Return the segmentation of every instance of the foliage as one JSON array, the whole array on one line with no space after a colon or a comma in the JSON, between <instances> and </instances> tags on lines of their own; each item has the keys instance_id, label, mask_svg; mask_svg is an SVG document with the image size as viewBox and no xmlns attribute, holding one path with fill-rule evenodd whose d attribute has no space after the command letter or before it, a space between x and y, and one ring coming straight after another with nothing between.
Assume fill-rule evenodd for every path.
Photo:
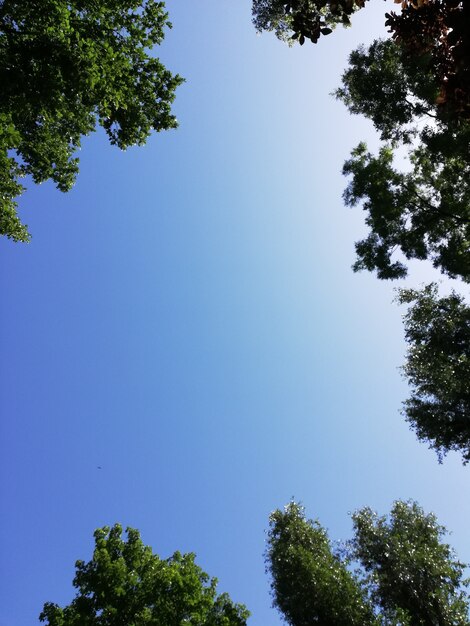
<instances>
[{"instance_id":1,"label":"foliage","mask_svg":"<svg viewBox=\"0 0 470 626\"><path fill-rule=\"evenodd\" d=\"M258 32L265 31L274 31L278 38L291 44L297 40L302 46L306 39L310 39L312 43L317 43L320 36L330 34L337 24L349 25L351 13L364 6L366 0L253 0L252 8L253 22Z\"/></svg>"},{"instance_id":2,"label":"foliage","mask_svg":"<svg viewBox=\"0 0 470 626\"><path fill-rule=\"evenodd\" d=\"M457 561L448 544L441 542L447 530L438 524L434 514L425 514L416 502L394 502L389 518L380 517L369 508L364 508L353 515L355 536L352 542L352 556L360 562L365 573L372 601L382 610L384 619L390 623L417 626L437 625L442 626L468 626L468 598L463 589L467 584L462 580L464 565Z\"/></svg>"},{"instance_id":3,"label":"foliage","mask_svg":"<svg viewBox=\"0 0 470 626\"><path fill-rule=\"evenodd\" d=\"M470 4L456 0L403 0L401 15L386 14L386 24L392 32L392 40L375 42L367 50L360 48L351 54L349 67L342 77L343 85L336 93L352 113L365 115L373 122L384 144L376 157L361 142L343 168L344 175L353 175L344 195L345 203L350 206L362 203L367 213L366 221L371 233L356 245L357 259L353 269L376 271L379 278L398 278L407 275L406 259L430 259L443 273L470 281L470 31L467 26L470 18ZM258 31L269 30L285 41L302 43L308 38L315 42L340 22L348 24L350 15L365 4L365 0L347 0L335 2L327 0L253 0L253 21ZM407 167L401 172L395 166L395 155L402 154L403 146L407 151ZM397 258L397 251L405 258Z\"/></svg>"},{"instance_id":4,"label":"foliage","mask_svg":"<svg viewBox=\"0 0 470 626\"><path fill-rule=\"evenodd\" d=\"M437 88L433 76L429 73L425 60L410 59L394 41L378 39L367 48L361 46L349 54L349 66L342 75L342 86L333 94L346 105L350 113L363 115L371 120L378 131L382 140L408 143L419 134L420 128L427 122L428 124L435 119L434 101L437 96Z\"/></svg>"},{"instance_id":5,"label":"foliage","mask_svg":"<svg viewBox=\"0 0 470 626\"><path fill-rule=\"evenodd\" d=\"M380 134L383 144L377 156L373 156L363 142L353 151L342 172L353 177L344 194L346 205L353 206L362 202L370 235L356 244L357 260L353 269L376 270L379 278L397 278L407 275L406 263L393 256L398 249L406 259L431 259L434 265L450 276L470 281L470 123L450 118L437 110L435 102L438 87L426 63L407 56L401 47L390 40L374 42L367 50L360 48L351 54L349 67L342 77L342 87L336 91L336 96L345 103L351 113L362 114L370 119ZM409 170L399 171L394 165L394 157L399 149L408 151Z\"/></svg>"},{"instance_id":6,"label":"foliage","mask_svg":"<svg viewBox=\"0 0 470 626\"><path fill-rule=\"evenodd\" d=\"M438 453L440 459L449 450L461 451L465 464L470 460L470 308L460 296L453 292L449 296L438 298L436 284L430 284L421 291L409 289L400 290L398 300L402 303L412 304L404 317L406 339L409 345L406 363L403 370L412 388L412 395L404 404L404 412L408 421L416 431L419 439L428 442Z\"/></svg>"},{"instance_id":7,"label":"foliage","mask_svg":"<svg viewBox=\"0 0 470 626\"><path fill-rule=\"evenodd\" d=\"M401 45L408 56L416 60L425 59L439 89L439 95L435 103L454 117L470 118L470 31L468 27L470 20L470 4L461 0L395 0L401 7L401 13L385 13L385 24L395 41ZM252 8L253 22L258 32L265 30L274 31L279 39L292 43L297 40L302 45L308 38L315 44L322 34L329 34L337 24L350 25L350 16L357 10L365 6L365 0L253 0Z\"/></svg>"},{"instance_id":8,"label":"foliage","mask_svg":"<svg viewBox=\"0 0 470 626\"><path fill-rule=\"evenodd\" d=\"M266 556L267 569L271 575L274 603L291 626L309 626L314 623L336 626L342 624L413 626L468 626L468 598L465 592L466 582L462 580L464 566L456 560L451 549L442 539L446 532L433 515L426 515L416 503L399 501L394 504L389 518L379 517L366 507L353 515L355 536L343 554L334 554L325 531L318 522L307 519L303 507L292 501L283 511L277 510L271 515ZM360 568L352 573L348 567L353 559Z\"/></svg>"},{"instance_id":9,"label":"foliage","mask_svg":"<svg viewBox=\"0 0 470 626\"><path fill-rule=\"evenodd\" d=\"M270 525L266 555L266 564L272 580L271 585L274 603L291 626L308 626L314 622L324 626L362 626L375 623L372 607L368 602L364 591L342 561L333 554L327 534L317 521L306 520L303 507L292 501L283 511L277 509L270 517Z\"/></svg>"},{"instance_id":10,"label":"foliage","mask_svg":"<svg viewBox=\"0 0 470 626\"><path fill-rule=\"evenodd\" d=\"M470 22L470 6L468 2L456 0L408 0L402 3L402 12L397 15L394 11L386 15L386 26L388 26L393 38L405 48L408 55L421 57L425 56L430 59L430 67L439 87L439 94L435 104L452 116L470 119L470 30L467 26Z\"/></svg>"},{"instance_id":11,"label":"foliage","mask_svg":"<svg viewBox=\"0 0 470 626\"><path fill-rule=\"evenodd\" d=\"M128 528L126 541L122 537L122 528L117 524L111 528L105 527L95 531L95 548L92 560L88 563L76 561L76 573L73 583L78 590L74 600L64 608L52 603L46 603L39 619L49 626L180 626L185 623L194 626L245 626L249 613L243 605L234 604L226 594L216 595L216 579L211 579L194 561L196 555L175 553L172 557L164 560L153 554L151 548L143 544L138 531Z\"/></svg>"},{"instance_id":12,"label":"foliage","mask_svg":"<svg viewBox=\"0 0 470 626\"><path fill-rule=\"evenodd\" d=\"M51 179L62 192L72 187L78 172L78 160L74 155L79 148L82 136L90 134L98 122L105 130L111 143L122 149L144 143L152 130L159 131L175 127L177 123L171 109L175 89L183 80L169 72L158 59L150 56L149 49L163 40L165 26L171 26L163 3L155 0L1 0L0 5L0 80L2 87L0 98L0 233L16 241L27 241L30 237L16 215L16 198L25 189L19 180L28 174L36 184Z\"/></svg>"},{"instance_id":13,"label":"foliage","mask_svg":"<svg viewBox=\"0 0 470 626\"><path fill-rule=\"evenodd\" d=\"M353 269L375 271L380 279L399 278L407 274L406 259L428 259L447 276L470 282L470 121L456 109L456 99L444 106L442 80L436 66L438 54L433 47L440 38L427 21L430 31L415 32L416 44L412 47L413 26L405 38L403 22L400 30L406 42L396 36L395 40L375 41L367 50L362 47L350 54L350 64L342 78L342 87L335 92L353 114L361 114L370 119L379 133L382 143L377 155L371 154L364 143L359 144L344 165L343 173L351 177L343 197L348 206L363 205L370 234L356 244L357 259ZM460 450L466 463L470 458L470 434L469 363L470 337L468 308L457 295L439 300L432 286L421 292L401 291L400 302L414 303L405 317L405 332L410 347L404 371L413 388L412 396L404 404L404 413L420 439L429 442L441 458L448 450ZM408 3L402 12L409 11L422 17L421 7L413 7ZM396 166L397 157L406 163L401 171Z\"/></svg>"}]
</instances>

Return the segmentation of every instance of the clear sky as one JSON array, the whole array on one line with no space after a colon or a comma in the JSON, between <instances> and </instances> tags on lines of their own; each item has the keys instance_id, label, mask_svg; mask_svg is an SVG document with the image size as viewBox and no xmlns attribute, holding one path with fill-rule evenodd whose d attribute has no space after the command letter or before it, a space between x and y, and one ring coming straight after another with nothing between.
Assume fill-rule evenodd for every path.
<instances>
[{"instance_id":1,"label":"clear sky","mask_svg":"<svg viewBox=\"0 0 470 626\"><path fill-rule=\"evenodd\" d=\"M352 48L384 33L383 14L393 4L375 1L356 17L352 30L339 30L314 46L289 48L270 35L256 36L250 21L250 0L171 0L166 3L174 26L157 53L168 67L187 78L174 103L181 128L151 137L147 146L122 152L110 146L100 131L83 142L80 176L73 191L64 196L48 184L30 189L21 200L21 214L34 236L29 246L0 241L0 281L1 534L0 626L35 625L45 600L65 604L73 598L74 560L91 558L93 529L117 521L140 529L144 541L164 558L176 550L197 552L199 565L220 581L220 588L252 610L251 626L276 626L282 621L272 607L262 557L269 512L294 497L303 501L310 516L319 518L334 539L350 537L350 512L367 504L385 514L395 498L415 498L454 532L450 540L463 561L470 562L468 470L452 455L440 466L434 453L417 442L398 412L408 390L398 371L405 350L400 310L392 301L395 284L379 282L373 275L352 274L353 243L364 232L362 211L343 208L341 164L361 138L376 143L369 125L330 97ZM420 268L410 279L414 284L432 273Z\"/></svg>"}]
</instances>

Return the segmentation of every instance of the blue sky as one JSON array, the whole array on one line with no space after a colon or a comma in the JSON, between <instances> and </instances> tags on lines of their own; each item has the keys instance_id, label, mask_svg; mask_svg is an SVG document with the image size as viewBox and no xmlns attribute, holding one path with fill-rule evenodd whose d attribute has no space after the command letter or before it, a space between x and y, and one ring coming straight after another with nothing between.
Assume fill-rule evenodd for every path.
<instances>
[{"instance_id":1,"label":"blue sky","mask_svg":"<svg viewBox=\"0 0 470 626\"><path fill-rule=\"evenodd\" d=\"M417 442L398 412L408 390L398 371L405 349L399 308L392 303L394 284L380 282L370 275L352 273L353 242L364 233L361 211L343 208L341 164L361 138L376 143L368 123L352 117L331 97L352 48L384 33L383 14L392 4L373 2L355 20L352 30L339 30L316 46L289 48L269 35L257 36L251 26L249 0L184 0L166 2L174 27L157 53L167 66L188 80L178 91L175 107L181 128L151 137L145 147L122 152L108 145L101 131L83 141L80 176L73 191L64 196L47 184L29 190L21 199L21 214L34 236L29 247L0 241L1 318L0 407L1 412L2 584L0 591L0 626L34 625L45 600L65 604L73 597L74 560L91 557L93 529L116 521L141 529L143 540L164 558L176 550L197 552L199 564L220 581L220 588L252 610L251 626L282 623L271 603L262 557L269 512L294 497L303 501L310 516L319 517L334 538L348 538L351 524L347 513L367 504L385 514L395 498L415 498L454 532L450 540L463 561L470 561L467 533L470 505L467 497L468 471L453 454L440 466L433 452ZM419 268L410 278L410 285L432 276L431 270Z\"/></svg>"}]
</instances>

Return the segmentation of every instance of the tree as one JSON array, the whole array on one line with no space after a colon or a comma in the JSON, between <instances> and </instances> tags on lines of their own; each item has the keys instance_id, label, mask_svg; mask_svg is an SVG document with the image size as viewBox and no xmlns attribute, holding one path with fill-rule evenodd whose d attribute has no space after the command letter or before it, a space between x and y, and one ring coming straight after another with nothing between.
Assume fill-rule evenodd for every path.
<instances>
[{"instance_id":1,"label":"tree","mask_svg":"<svg viewBox=\"0 0 470 626\"><path fill-rule=\"evenodd\" d=\"M389 517L379 517L370 508L364 508L353 515L354 537L343 550L333 551L326 532L317 521L307 520L303 507L294 502L271 515L266 556L267 571L271 574L274 603L291 626L305 626L317 623L324 626L346 624L412 626L468 626L468 597L465 591L467 583L462 580L464 566L457 561L449 545L441 541L446 533L445 528L439 525L434 515L424 513L417 503L397 501L394 505ZM360 567L352 572L349 566L353 560Z\"/></svg>"},{"instance_id":2,"label":"tree","mask_svg":"<svg viewBox=\"0 0 470 626\"><path fill-rule=\"evenodd\" d=\"M64 608L52 603L46 603L39 619L49 626L179 626L186 624L193 626L245 626L249 613L243 605L233 603L227 594L216 595L217 581L206 574L194 561L196 555L176 553L165 561L153 554L151 548L143 544L138 531L127 528L127 539L122 539L122 528L117 524L111 528L105 527L95 531L95 548L92 560L87 563L80 560L76 562L76 573L73 583L78 591L74 600Z\"/></svg>"},{"instance_id":3,"label":"tree","mask_svg":"<svg viewBox=\"0 0 470 626\"><path fill-rule=\"evenodd\" d=\"M372 607L368 601L366 594L346 565L333 552L326 532L317 521L306 520L302 505L292 502L282 511L278 509L271 514L266 555L267 570L271 576L271 585L274 604L281 612L290 626L309 626L315 622L324 626L364 626L376 623Z\"/></svg>"},{"instance_id":4,"label":"tree","mask_svg":"<svg viewBox=\"0 0 470 626\"><path fill-rule=\"evenodd\" d=\"M449 450L455 450L461 453L466 464L470 461L470 308L461 296L453 292L448 296L438 298L437 285L431 284L420 291L409 289L399 291L398 302L412 304L404 316L405 334L408 345L407 361L402 369L412 388L411 397L404 404L404 414L420 440L427 442L437 451L440 461Z\"/></svg>"},{"instance_id":5,"label":"tree","mask_svg":"<svg viewBox=\"0 0 470 626\"><path fill-rule=\"evenodd\" d=\"M152 130L159 131L176 127L177 122L171 110L175 89L182 81L181 77L171 74L158 59L148 54L151 47L162 42L165 26L171 26L163 3L155 0L1 0L0 5L0 79L2 90L0 97L0 233L16 241L29 241L30 235L17 216L15 198L25 191L20 179L29 175L36 184L51 179L60 191L69 191L78 173L78 160L74 155L80 146L82 136L90 134L98 124L104 128L112 144L124 149L132 145L143 145Z\"/></svg>"},{"instance_id":6,"label":"tree","mask_svg":"<svg viewBox=\"0 0 470 626\"><path fill-rule=\"evenodd\" d=\"M389 516L380 517L369 508L364 508L353 515L354 538L351 544L351 556L361 564L366 576L364 582L368 585L371 600L381 610L385 622L413 626L469 626L469 597L465 590L469 582L462 580L465 566L457 560L449 545L441 541L447 532L433 514L426 514L416 502L396 501Z\"/></svg>"},{"instance_id":7,"label":"tree","mask_svg":"<svg viewBox=\"0 0 470 626\"><path fill-rule=\"evenodd\" d=\"M336 96L345 103L351 113L364 115L370 119L380 134L383 144L377 156L373 156L363 142L353 151L342 172L353 177L344 194L345 204L352 206L362 203L371 233L356 245L357 259L354 270L376 270L379 278L397 278L407 275L405 259L430 259L443 273L470 281L470 122L452 117L436 106L438 87L425 59L409 57L395 41L374 41L367 51L361 47L350 55L350 64L342 78L342 87L336 91ZM400 172L393 163L398 149L407 150L408 168ZM396 258L396 251L401 251L404 258Z\"/></svg>"}]
</instances>

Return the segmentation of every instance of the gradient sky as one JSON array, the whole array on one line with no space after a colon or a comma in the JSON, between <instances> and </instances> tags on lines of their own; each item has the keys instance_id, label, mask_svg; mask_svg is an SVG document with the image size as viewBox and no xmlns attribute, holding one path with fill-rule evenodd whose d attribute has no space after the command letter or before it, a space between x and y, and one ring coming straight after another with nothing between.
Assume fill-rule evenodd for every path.
<instances>
[{"instance_id":1,"label":"gradient sky","mask_svg":"<svg viewBox=\"0 0 470 626\"><path fill-rule=\"evenodd\" d=\"M250 0L170 0L167 5L173 25L157 54L170 69L186 77L174 104L181 128L151 137L146 146L122 152L110 146L101 131L84 140L78 184L65 196L47 184L29 190L21 199L21 214L34 236L29 246L0 241L1 319L0 406L1 414L1 549L0 626L35 625L45 600L65 604L73 598L74 561L91 558L93 529L117 521L140 529L144 541L164 558L176 550L197 552L199 565L220 581L219 587L251 610L250 626L275 626L282 621L272 606L262 557L269 512L295 497L339 539L351 536L349 512L367 504L386 514L395 498L415 498L453 532L450 541L463 561L470 562L468 471L453 454L440 466L434 453L418 442L398 412L408 390L398 371L405 349L400 308L392 303L395 285L352 272L353 244L364 232L362 211L343 208L341 167L351 148L364 138L376 145L369 123L351 116L328 95L338 84L350 50L384 33L383 14L394 5L376 1L356 16L352 29L341 29L314 46L288 48L270 35L257 36L250 22ZM432 277L430 268L416 266L407 285Z\"/></svg>"}]
</instances>

